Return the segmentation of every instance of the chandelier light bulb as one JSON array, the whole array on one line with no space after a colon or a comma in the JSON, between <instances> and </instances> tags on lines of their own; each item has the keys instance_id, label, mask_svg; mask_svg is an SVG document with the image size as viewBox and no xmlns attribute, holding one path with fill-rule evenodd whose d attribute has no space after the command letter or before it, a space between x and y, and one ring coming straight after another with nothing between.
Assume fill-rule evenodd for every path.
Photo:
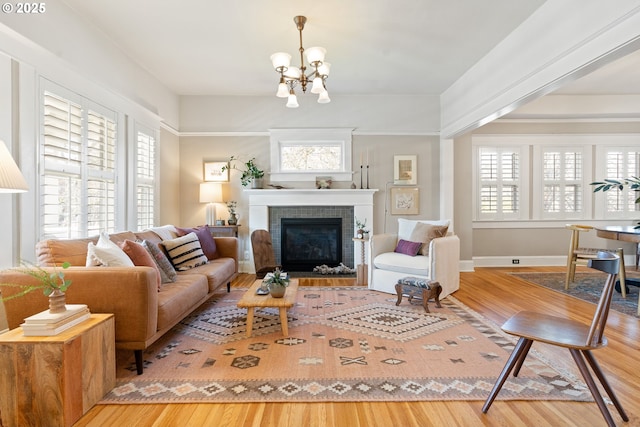
<instances>
[{"instance_id":1,"label":"chandelier light bulb","mask_svg":"<svg viewBox=\"0 0 640 427\"><path fill-rule=\"evenodd\" d=\"M313 87L312 85L311 93L318 94L323 93L321 92L325 91L322 79L318 74L313 80Z\"/></svg>"},{"instance_id":2,"label":"chandelier light bulb","mask_svg":"<svg viewBox=\"0 0 640 427\"><path fill-rule=\"evenodd\" d=\"M317 102L323 104L331 102L328 94L328 92L325 88L320 94Z\"/></svg>"},{"instance_id":3,"label":"chandelier light bulb","mask_svg":"<svg viewBox=\"0 0 640 427\"><path fill-rule=\"evenodd\" d=\"M322 65L319 66L317 72L322 76L328 76L330 71L331 64L328 62L323 62Z\"/></svg>"},{"instance_id":4,"label":"chandelier light bulb","mask_svg":"<svg viewBox=\"0 0 640 427\"><path fill-rule=\"evenodd\" d=\"M297 103L297 98L293 90L291 90L289 95L288 96L288 101L286 105L286 107L291 108L298 108L299 106L298 101Z\"/></svg>"}]
</instances>

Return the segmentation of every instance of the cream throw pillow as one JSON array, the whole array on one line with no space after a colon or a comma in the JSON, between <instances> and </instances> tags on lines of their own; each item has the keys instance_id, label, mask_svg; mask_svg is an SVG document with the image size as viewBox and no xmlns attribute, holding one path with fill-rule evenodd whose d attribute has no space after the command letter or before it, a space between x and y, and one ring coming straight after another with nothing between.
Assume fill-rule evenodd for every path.
<instances>
[{"instance_id":1,"label":"cream throw pillow","mask_svg":"<svg viewBox=\"0 0 640 427\"><path fill-rule=\"evenodd\" d=\"M128 255L116 244L109 239L109 235L105 232L101 232L98 242L94 245L92 241L88 244L87 253L86 266L108 266L113 267L117 266L128 267L133 267L134 265Z\"/></svg>"},{"instance_id":2,"label":"cream throw pillow","mask_svg":"<svg viewBox=\"0 0 640 427\"><path fill-rule=\"evenodd\" d=\"M427 256L429 253L429 247L430 243L434 238L446 236L448 229L448 225L435 225L418 222L415 226L411 234L410 240L416 242L422 242L423 244L420 249L419 254Z\"/></svg>"},{"instance_id":3,"label":"cream throw pillow","mask_svg":"<svg viewBox=\"0 0 640 427\"><path fill-rule=\"evenodd\" d=\"M168 256L177 271L185 271L198 266L203 265L208 263L208 259L204 254L199 240L194 231L190 233L178 238L170 240L166 240L161 243L163 245Z\"/></svg>"}]
</instances>

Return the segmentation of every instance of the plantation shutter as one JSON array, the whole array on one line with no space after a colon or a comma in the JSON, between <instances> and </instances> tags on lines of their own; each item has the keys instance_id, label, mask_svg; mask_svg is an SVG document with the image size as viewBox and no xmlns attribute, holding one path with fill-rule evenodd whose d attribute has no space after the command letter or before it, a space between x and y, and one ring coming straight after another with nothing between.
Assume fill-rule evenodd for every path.
<instances>
[{"instance_id":1,"label":"plantation shutter","mask_svg":"<svg viewBox=\"0 0 640 427\"><path fill-rule=\"evenodd\" d=\"M634 148L622 147L608 150L606 154L606 177L609 179L622 180L628 177L640 177L640 150ZM639 206L635 202L638 196L635 192L626 188L622 191L617 191L613 190L605 193L606 197L606 211L609 213L628 213L640 210Z\"/></svg>"},{"instance_id":2,"label":"plantation shutter","mask_svg":"<svg viewBox=\"0 0 640 427\"><path fill-rule=\"evenodd\" d=\"M520 212L520 156L518 151L507 147L480 147L478 152L479 188L479 210L478 215L480 219L494 219L517 218Z\"/></svg>"},{"instance_id":3,"label":"plantation shutter","mask_svg":"<svg viewBox=\"0 0 640 427\"><path fill-rule=\"evenodd\" d=\"M90 102L72 93L59 89L64 96L49 90L43 91L43 101L41 151L42 168L40 190L41 238L76 238L97 234L101 231L111 232L115 231L116 122L113 114L98 112L96 108L89 108Z\"/></svg>"},{"instance_id":4,"label":"plantation shutter","mask_svg":"<svg viewBox=\"0 0 640 427\"><path fill-rule=\"evenodd\" d=\"M155 189L154 185L155 177L155 162L156 142L155 137L148 132L138 130L137 134L136 155L136 180L137 224L138 230L142 230L153 227L155 223Z\"/></svg>"},{"instance_id":5,"label":"plantation shutter","mask_svg":"<svg viewBox=\"0 0 640 427\"><path fill-rule=\"evenodd\" d=\"M582 199L583 187L582 183L583 177L583 164L582 153L574 148L545 148L542 155L543 199L543 218L562 218L571 217L582 212L583 208Z\"/></svg>"}]
</instances>

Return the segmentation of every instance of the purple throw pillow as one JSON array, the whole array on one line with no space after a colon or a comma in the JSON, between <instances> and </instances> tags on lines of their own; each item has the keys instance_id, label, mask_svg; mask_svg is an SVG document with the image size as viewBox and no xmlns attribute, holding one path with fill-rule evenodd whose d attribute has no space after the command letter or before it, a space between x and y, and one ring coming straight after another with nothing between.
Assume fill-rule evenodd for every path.
<instances>
[{"instance_id":1,"label":"purple throw pillow","mask_svg":"<svg viewBox=\"0 0 640 427\"><path fill-rule=\"evenodd\" d=\"M405 254L411 256L416 256L418 253L422 245L422 242L413 242L400 239L395 249L395 252Z\"/></svg>"},{"instance_id":2,"label":"purple throw pillow","mask_svg":"<svg viewBox=\"0 0 640 427\"><path fill-rule=\"evenodd\" d=\"M209 229L208 225L205 225L192 228L184 228L176 227L177 233L180 237L184 236L190 233L190 232L194 232L198 238L203 252L208 260L213 260L219 258L219 254L217 252L217 247L214 239Z\"/></svg>"}]
</instances>

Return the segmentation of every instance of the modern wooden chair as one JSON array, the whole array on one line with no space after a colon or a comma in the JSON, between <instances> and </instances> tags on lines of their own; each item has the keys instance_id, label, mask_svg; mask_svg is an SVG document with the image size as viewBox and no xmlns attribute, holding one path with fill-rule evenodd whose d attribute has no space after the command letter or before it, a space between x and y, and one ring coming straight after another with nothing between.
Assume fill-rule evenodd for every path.
<instances>
[{"instance_id":1,"label":"modern wooden chair","mask_svg":"<svg viewBox=\"0 0 640 427\"><path fill-rule=\"evenodd\" d=\"M603 336L620 261L618 256L609 252L599 252L596 258L589 261L588 267L608 273L608 275L590 325L574 320L536 312L522 311L513 316L503 324L502 330L512 335L520 337L518 342L496 382L482 409L483 414L487 412L514 367L514 377L518 375L532 343L536 341L567 348L570 352L608 425L616 426L585 362L585 358L624 421L629 420L591 351L607 346L607 339Z\"/></svg>"},{"instance_id":2,"label":"modern wooden chair","mask_svg":"<svg viewBox=\"0 0 640 427\"><path fill-rule=\"evenodd\" d=\"M575 281L575 273L577 264L586 265L589 260L596 258L598 252L608 252L615 253L620 259L619 270L618 275L621 283L625 283L626 276L625 273L624 256L622 248L612 249L580 247L580 232L590 232L594 227L586 225L568 224L564 227L572 231L567 259L567 268L565 284L565 290L569 289L570 283ZM621 286L622 297L626 298L626 286Z\"/></svg>"},{"instance_id":3,"label":"modern wooden chair","mask_svg":"<svg viewBox=\"0 0 640 427\"><path fill-rule=\"evenodd\" d=\"M275 256L270 233L266 230L254 230L251 235L251 242L256 273L257 278L261 279L264 278L267 273L273 271L277 268L281 268L281 265L276 263Z\"/></svg>"}]
</instances>

